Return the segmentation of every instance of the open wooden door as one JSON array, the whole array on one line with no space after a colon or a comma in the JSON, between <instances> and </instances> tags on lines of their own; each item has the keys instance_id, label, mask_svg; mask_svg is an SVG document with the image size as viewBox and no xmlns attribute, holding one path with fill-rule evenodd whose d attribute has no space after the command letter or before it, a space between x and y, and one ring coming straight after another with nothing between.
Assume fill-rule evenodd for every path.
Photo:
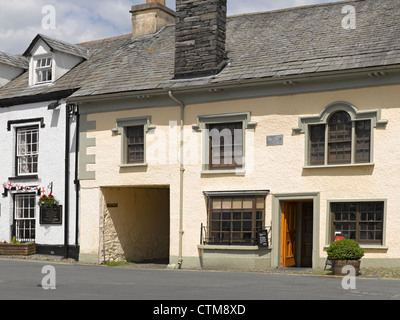
<instances>
[{"instance_id":1,"label":"open wooden door","mask_svg":"<svg viewBox=\"0 0 400 320\"><path fill-rule=\"evenodd\" d=\"M281 267L288 267L293 266L297 263L295 262L296 242L296 219L297 203L293 202L284 201L282 204L282 216L281 255Z\"/></svg>"},{"instance_id":2,"label":"open wooden door","mask_svg":"<svg viewBox=\"0 0 400 320\"><path fill-rule=\"evenodd\" d=\"M312 262L313 240L313 202L312 201L308 202L302 202L302 226L301 247L301 267L312 267Z\"/></svg>"}]
</instances>

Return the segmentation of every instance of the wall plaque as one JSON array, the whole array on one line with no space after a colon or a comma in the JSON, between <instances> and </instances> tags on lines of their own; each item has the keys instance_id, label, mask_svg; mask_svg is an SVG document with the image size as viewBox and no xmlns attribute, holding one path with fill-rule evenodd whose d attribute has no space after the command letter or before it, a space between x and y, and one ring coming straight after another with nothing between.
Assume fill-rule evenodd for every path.
<instances>
[{"instance_id":1,"label":"wall plaque","mask_svg":"<svg viewBox=\"0 0 400 320\"><path fill-rule=\"evenodd\" d=\"M57 224L62 224L62 207L60 204L59 206L51 207L40 207L40 224L54 224L59 225Z\"/></svg>"},{"instance_id":2,"label":"wall plaque","mask_svg":"<svg viewBox=\"0 0 400 320\"><path fill-rule=\"evenodd\" d=\"M283 135L275 135L271 136L267 136L267 146L276 146L283 145Z\"/></svg>"}]
</instances>

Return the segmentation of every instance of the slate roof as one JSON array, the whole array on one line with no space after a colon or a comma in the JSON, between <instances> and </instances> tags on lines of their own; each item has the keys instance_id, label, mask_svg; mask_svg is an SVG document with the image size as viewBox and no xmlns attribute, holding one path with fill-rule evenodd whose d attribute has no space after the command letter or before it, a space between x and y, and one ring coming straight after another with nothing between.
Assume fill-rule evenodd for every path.
<instances>
[{"instance_id":1,"label":"slate roof","mask_svg":"<svg viewBox=\"0 0 400 320\"><path fill-rule=\"evenodd\" d=\"M227 19L227 36L226 47L228 54L229 63L218 76L187 80L173 80L174 72L174 54L175 26L167 26L158 33L139 37L126 36L84 44L84 48L90 50L88 60L83 62L61 78L54 84L45 88L29 88L27 72L1 89L0 98L70 89L78 89L71 97L80 97L122 92L164 89L174 89L200 85L228 84L249 80L272 80L284 77L305 76L327 72L350 71L362 68L381 67L400 65L400 0L356 0L308 6L261 13L232 16ZM341 13L343 6L349 4L356 8L356 30L346 30L342 28L342 20L346 15Z\"/></svg>"},{"instance_id":2,"label":"slate roof","mask_svg":"<svg viewBox=\"0 0 400 320\"><path fill-rule=\"evenodd\" d=\"M88 53L86 48L55 39L48 36L42 34L38 34L33 40L23 55L25 56L29 56L32 49L36 44L39 40L41 40L45 42L52 50L61 52L86 59L88 58Z\"/></svg>"},{"instance_id":3,"label":"slate roof","mask_svg":"<svg viewBox=\"0 0 400 320\"><path fill-rule=\"evenodd\" d=\"M20 56L12 55L6 53L0 52L0 64L3 64L15 67L22 69L27 69L29 65L29 64L28 60L24 57Z\"/></svg>"}]
</instances>

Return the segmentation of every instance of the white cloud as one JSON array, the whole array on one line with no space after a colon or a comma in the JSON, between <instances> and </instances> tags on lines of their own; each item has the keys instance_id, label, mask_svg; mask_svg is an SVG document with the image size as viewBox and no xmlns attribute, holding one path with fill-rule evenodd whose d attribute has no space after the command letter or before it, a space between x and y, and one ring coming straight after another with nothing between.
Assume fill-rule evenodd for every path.
<instances>
[{"instance_id":1,"label":"white cloud","mask_svg":"<svg viewBox=\"0 0 400 320\"><path fill-rule=\"evenodd\" d=\"M125 34L131 32L131 17L129 11L132 5L143 4L146 0L89 0L85 1L77 0L20 0L16 1L0 0L0 51L16 54L23 53L33 39L39 32L71 43L76 43L94 40ZM228 15L272 10L289 7L333 1L339 0L253 0L249 1L237 0L228 0ZM54 6L56 14L56 30L43 30L42 21L45 16L42 12L42 8L47 5ZM175 11L175 0L166 0L166 5Z\"/></svg>"}]
</instances>

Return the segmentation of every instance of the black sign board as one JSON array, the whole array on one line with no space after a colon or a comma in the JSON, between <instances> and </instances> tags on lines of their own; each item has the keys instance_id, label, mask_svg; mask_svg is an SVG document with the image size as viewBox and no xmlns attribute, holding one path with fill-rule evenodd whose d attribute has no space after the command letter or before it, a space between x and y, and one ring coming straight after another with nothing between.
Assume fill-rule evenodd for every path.
<instances>
[{"instance_id":1,"label":"black sign board","mask_svg":"<svg viewBox=\"0 0 400 320\"><path fill-rule=\"evenodd\" d=\"M40 207L40 224L62 224L62 206L60 205L61 206L49 207Z\"/></svg>"},{"instance_id":2,"label":"black sign board","mask_svg":"<svg viewBox=\"0 0 400 320\"><path fill-rule=\"evenodd\" d=\"M269 246L268 241L268 231L266 230L261 230L257 232L257 238L258 246L261 247L267 247Z\"/></svg>"}]
</instances>

